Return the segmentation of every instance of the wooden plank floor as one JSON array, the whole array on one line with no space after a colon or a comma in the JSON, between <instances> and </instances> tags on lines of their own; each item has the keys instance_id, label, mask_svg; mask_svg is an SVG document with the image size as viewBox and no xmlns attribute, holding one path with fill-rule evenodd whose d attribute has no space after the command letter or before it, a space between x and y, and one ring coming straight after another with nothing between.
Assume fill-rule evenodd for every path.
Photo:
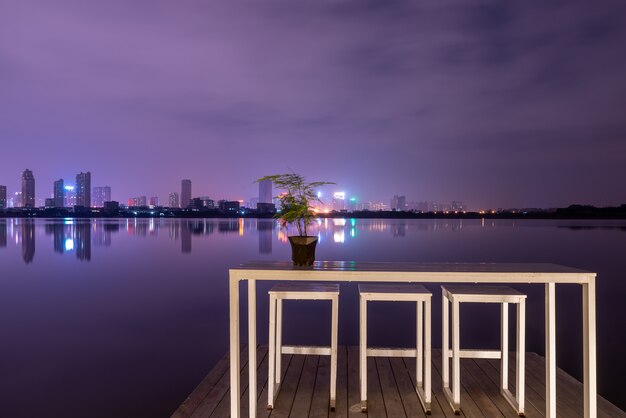
<instances>
[{"instance_id":1,"label":"wooden plank floor","mask_svg":"<svg viewBox=\"0 0 626 418\"><path fill-rule=\"evenodd\" d=\"M257 350L258 386L256 396L258 417L302 417L321 418L344 417L424 417L415 389L415 360L407 358L368 358L368 413L360 413L359 391L358 347L340 347L338 358L338 371L336 412L329 409L329 387L330 365L328 356L300 355L283 355L282 386L272 411L266 410L267 398L267 346L259 346ZM517 416L499 393L499 360L461 359L461 417L513 417ZM226 354L174 413L171 418L220 418L229 416L229 358ZM526 353L526 417L545 417L545 359L534 353ZM582 384L559 368L557 379L557 416L565 418L582 416L583 401ZM455 417L441 392L441 350L433 350L432 384L433 388L432 417ZM241 396L242 416L248 416L248 376L247 348L243 347L241 354ZM626 418L626 413L599 396L598 401L598 417ZM512 353L510 378L510 387L514 388L514 358Z\"/></svg>"}]
</instances>

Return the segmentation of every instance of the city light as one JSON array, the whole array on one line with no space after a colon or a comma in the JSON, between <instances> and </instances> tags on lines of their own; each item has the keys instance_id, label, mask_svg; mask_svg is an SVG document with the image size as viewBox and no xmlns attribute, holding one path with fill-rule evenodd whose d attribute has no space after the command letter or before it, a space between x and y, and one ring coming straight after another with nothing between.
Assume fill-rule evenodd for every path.
<instances>
[{"instance_id":1,"label":"city light","mask_svg":"<svg viewBox=\"0 0 626 418\"><path fill-rule=\"evenodd\" d=\"M64 189L68 191L72 191L74 190L74 186L69 185L65 185L64 188Z\"/></svg>"}]
</instances>

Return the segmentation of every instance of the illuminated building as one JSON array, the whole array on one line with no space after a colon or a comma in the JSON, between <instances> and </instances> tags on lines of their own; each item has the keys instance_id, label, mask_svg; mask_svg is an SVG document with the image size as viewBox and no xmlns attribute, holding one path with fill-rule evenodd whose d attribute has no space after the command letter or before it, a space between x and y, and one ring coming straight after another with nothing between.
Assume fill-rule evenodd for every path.
<instances>
[{"instance_id":1,"label":"illuminated building","mask_svg":"<svg viewBox=\"0 0 626 418\"><path fill-rule=\"evenodd\" d=\"M66 185L65 187L64 185L65 193L65 207L72 207L76 206L76 192L74 186Z\"/></svg>"},{"instance_id":2,"label":"illuminated building","mask_svg":"<svg viewBox=\"0 0 626 418\"><path fill-rule=\"evenodd\" d=\"M90 172L83 173L82 172L76 175L76 206L91 207L91 176Z\"/></svg>"},{"instance_id":3,"label":"illuminated building","mask_svg":"<svg viewBox=\"0 0 626 418\"><path fill-rule=\"evenodd\" d=\"M31 170L26 169L22 175L21 188L22 186L22 199L21 203L22 207L29 208L35 208L35 180L33 174Z\"/></svg>"},{"instance_id":4,"label":"illuminated building","mask_svg":"<svg viewBox=\"0 0 626 418\"><path fill-rule=\"evenodd\" d=\"M179 206L179 197L178 193L174 192L173 192L169 194L169 207L172 208L178 208Z\"/></svg>"},{"instance_id":5,"label":"illuminated building","mask_svg":"<svg viewBox=\"0 0 626 418\"><path fill-rule=\"evenodd\" d=\"M6 209L7 207L7 197L6 186L0 185L0 210Z\"/></svg>"},{"instance_id":6,"label":"illuminated building","mask_svg":"<svg viewBox=\"0 0 626 418\"><path fill-rule=\"evenodd\" d=\"M144 196L140 196L131 198L128 200L128 205L132 207L148 206L147 205L147 199L145 195Z\"/></svg>"},{"instance_id":7,"label":"illuminated building","mask_svg":"<svg viewBox=\"0 0 626 418\"><path fill-rule=\"evenodd\" d=\"M183 179L181 182L181 197L180 204L181 208L186 208L190 205L191 201L192 192L191 185L191 180L187 179Z\"/></svg>"},{"instance_id":8,"label":"illuminated building","mask_svg":"<svg viewBox=\"0 0 626 418\"><path fill-rule=\"evenodd\" d=\"M64 203L65 195L64 182L62 178L54 182L53 191L53 202L52 207L61 208L65 206L65 201Z\"/></svg>"},{"instance_id":9,"label":"illuminated building","mask_svg":"<svg viewBox=\"0 0 626 418\"><path fill-rule=\"evenodd\" d=\"M93 207L104 207L104 202L111 201L111 186L103 186L101 187L94 187L92 191L92 203Z\"/></svg>"},{"instance_id":10,"label":"illuminated building","mask_svg":"<svg viewBox=\"0 0 626 418\"><path fill-rule=\"evenodd\" d=\"M44 207L47 208L54 208L55 206L55 199L53 198L45 198L44 203Z\"/></svg>"},{"instance_id":11,"label":"illuminated building","mask_svg":"<svg viewBox=\"0 0 626 418\"><path fill-rule=\"evenodd\" d=\"M461 212L467 210L467 206L465 205L463 205L463 203L459 201L452 201L451 203L451 207L452 211L459 212Z\"/></svg>"},{"instance_id":12,"label":"illuminated building","mask_svg":"<svg viewBox=\"0 0 626 418\"><path fill-rule=\"evenodd\" d=\"M392 199L391 200L391 205L390 203L391 210L402 211L406 210L407 209L406 202L406 196L402 195L403 196L394 195Z\"/></svg>"},{"instance_id":13,"label":"illuminated building","mask_svg":"<svg viewBox=\"0 0 626 418\"><path fill-rule=\"evenodd\" d=\"M210 209L214 209L215 207L215 201L208 196L203 196L199 198L201 202L202 207Z\"/></svg>"},{"instance_id":14,"label":"illuminated building","mask_svg":"<svg viewBox=\"0 0 626 418\"><path fill-rule=\"evenodd\" d=\"M240 202L238 201L234 201L220 200L219 199L218 204L220 210L226 212L235 212L239 211L240 207Z\"/></svg>"},{"instance_id":15,"label":"illuminated building","mask_svg":"<svg viewBox=\"0 0 626 418\"><path fill-rule=\"evenodd\" d=\"M332 204L333 210L338 211L346 210L345 193L346 192L335 192L333 195Z\"/></svg>"},{"instance_id":16,"label":"illuminated building","mask_svg":"<svg viewBox=\"0 0 626 418\"><path fill-rule=\"evenodd\" d=\"M272 181L270 180L264 180L260 182L259 183L259 203L272 203Z\"/></svg>"},{"instance_id":17,"label":"illuminated building","mask_svg":"<svg viewBox=\"0 0 626 418\"><path fill-rule=\"evenodd\" d=\"M158 197L154 196L151 196L149 200L149 205L155 207L159 206Z\"/></svg>"}]
</instances>

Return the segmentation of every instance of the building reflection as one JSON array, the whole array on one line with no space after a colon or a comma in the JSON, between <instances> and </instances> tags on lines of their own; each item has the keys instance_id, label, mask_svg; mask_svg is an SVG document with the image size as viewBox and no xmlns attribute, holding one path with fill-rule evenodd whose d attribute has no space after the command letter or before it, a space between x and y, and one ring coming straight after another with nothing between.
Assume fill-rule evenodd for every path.
<instances>
[{"instance_id":1,"label":"building reflection","mask_svg":"<svg viewBox=\"0 0 626 418\"><path fill-rule=\"evenodd\" d=\"M76 256L79 260L90 261L91 259L91 222L80 222L75 225L75 240L74 247L75 245Z\"/></svg>"},{"instance_id":2,"label":"building reflection","mask_svg":"<svg viewBox=\"0 0 626 418\"><path fill-rule=\"evenodd\" d=\"M272 236L274 228L275 222L274 220L258 219L256 223L257 230L258 236L258 250L260 254L272 254Z\"/></svg>"},{"instance_id":3,"label":"building reflection","mask_svg":"<svg viewBox=\"0 0 626 418\"><path fill-rule=\"evenodd\" d=\"M33 262L35 253L35 224L34 220L30 219L23 219L21 222L20 233L21 231L22 245L22 255L23 261L27 264Z\"/></svg>"},{"instance_id":4,"label":"building reflection","mask_svg":"<svg viewBox=\"0 0 626 418\"><path fill-rule=\"evenodd\" d=\"M181 229L180 227L181 235L181 253L191 253L192 249L191 227L188 220L182 220L181 223Z\"/></svg>"},{"instance_id":5,"label":"building reflection","mask_svg":"<svg viewBox=\"0 0 626 418\"><path fill-rule=\"evenodd\" d=\"M0 248L8 246L7 245L7 224L6 220L2 219L0 219Z\"/></svg>"}]
</instances>

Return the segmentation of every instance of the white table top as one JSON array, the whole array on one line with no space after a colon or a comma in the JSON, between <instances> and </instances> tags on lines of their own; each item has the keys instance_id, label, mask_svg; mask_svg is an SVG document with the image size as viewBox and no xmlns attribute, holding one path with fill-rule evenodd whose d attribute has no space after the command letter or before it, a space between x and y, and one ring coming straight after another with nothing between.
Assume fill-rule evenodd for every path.
<instances>
[{"instance_id":1,"label":"white table top","mask_svg":"<svg viewBox=\"0 0 626 418\"><path fill-rule=\"evenodd\" d=\"M430 263L408 262L366 262L344 261L316 261L312 267L294 267L291 261L248 261L230 269L231 278L242 280L250 279L267 280L316 280L402 282L441 282L506 283L586 283L595 279L596 273L550 263Z\"/></svg>"}]
</instances>

